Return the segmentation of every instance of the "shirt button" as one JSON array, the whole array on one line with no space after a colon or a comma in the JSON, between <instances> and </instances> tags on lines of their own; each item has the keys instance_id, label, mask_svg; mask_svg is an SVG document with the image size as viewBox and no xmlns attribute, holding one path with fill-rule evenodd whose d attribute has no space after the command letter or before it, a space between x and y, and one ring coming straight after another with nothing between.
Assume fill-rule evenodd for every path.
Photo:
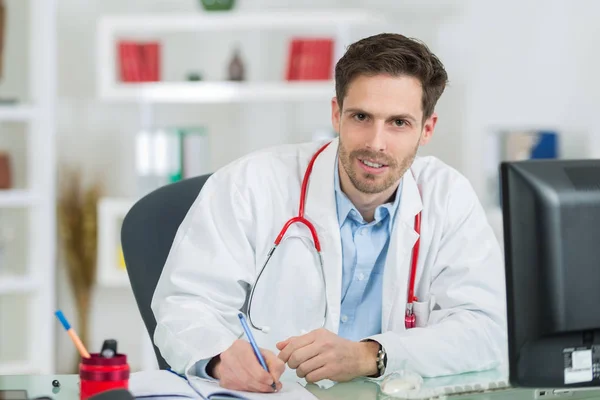
<instances>
[{"instance_id":1,"label":"shirt button","mask_svg":"<svg viewBox=\"0 0 600 400\"><path fill-rule=\"evenodd\" d=\"M363 281L365 277L363 273L359 273L358 275L358 279L359 281Z\"/></svg>"},{"instance_id":2,"label":"shirt button","mask_svg":"<svg viewBox=\"0 0 600 400\"><path fill-rule=\"evenodd\" d=\"M341 318L341 322L343 323L347 322L348 318L346 315L343 315Z\"/></svg>"}]
</instances>

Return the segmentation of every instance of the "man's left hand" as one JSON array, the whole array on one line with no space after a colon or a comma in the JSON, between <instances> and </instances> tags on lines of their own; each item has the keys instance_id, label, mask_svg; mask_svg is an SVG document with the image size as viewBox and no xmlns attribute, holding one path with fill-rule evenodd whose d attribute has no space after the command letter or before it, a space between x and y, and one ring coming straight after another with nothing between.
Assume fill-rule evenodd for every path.
<instances>
[{"instance_id":1,"label":"man's left hand","mask_svg":"<svg viewBox=\"0 0 600 400\"><path fill-rule=\"evenodd\" d=\"M338 382L348 381L361 376L371 376L377 373L376 359L379 348L379 344L373 341L355 342L342 338L328 330L321 328L300 336L290 338L282 342L277 343L277 347L280 351L278 357L290 367L295 370L298 377L305 378L307 382L311 383L326 379Z\"/></svg>"}]
</instances>

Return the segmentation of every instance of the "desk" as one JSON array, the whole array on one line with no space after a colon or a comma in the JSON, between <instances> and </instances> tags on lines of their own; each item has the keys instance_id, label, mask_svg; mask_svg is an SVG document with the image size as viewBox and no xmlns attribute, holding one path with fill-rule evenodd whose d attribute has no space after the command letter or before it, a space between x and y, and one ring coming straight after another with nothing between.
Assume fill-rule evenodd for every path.
<instances>
[{"instance_id":1,"label":"desk","mask_svg":"<svg viewBox=\"0 0 600 400\"><path fill-rule=\"evenodd\" d=\"M29 398L48 396L56 400L78 400L78 375L49 375L47 376L0 376L0 389L24 389L28 391ZM321 389L314 385L306 386L319 400L337 400L346 399L369 400L386 399L384 395L379 394L378 385L374 383L365 381L357 381L348 383L338 384L327 390ZM462 396L449 396L448 400L524 400L534 399L534 390L528 389L508 389L508 390L479 394L474 394ZM576 392L571 396L565 397L571 400L584 399L600 399L600 390L594 391ZM52 388L52 382L56 378L61 384L60 388ZM553 397L557 400L562 397Z\"/></svg>"}]
</instances>

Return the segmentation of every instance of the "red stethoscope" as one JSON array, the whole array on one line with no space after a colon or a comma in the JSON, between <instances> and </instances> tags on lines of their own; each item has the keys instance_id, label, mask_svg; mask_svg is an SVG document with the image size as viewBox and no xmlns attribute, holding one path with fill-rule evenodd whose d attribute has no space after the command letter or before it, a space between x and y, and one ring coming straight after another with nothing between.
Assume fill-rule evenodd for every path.
<instances>
[{"instance_id":1,"label":"red stethoscope","mask_svg":"<svg viewBox=\"0 0 600 400\"><path fill-rule=\"evenodd\" d=\"M312 172L313 165L316 159L319 155L331 142L329 142L320 148L312 157L306 169L302 182L298 216L292 218L286 222L276 239L273 246L268 253L264 264L252 288L248 302L248 319L253 328L268 333L271 329L266 326L260 327L254 324L251 315L251 307L255 289L260 278L274 252L284 238L286 232L291 225L298 222L305 225L310 231L318 257L323 281L326 294L326 284L323 260L320 242L314 225L304 217L304 210L309 178ZM419 300L414 294L416 272L419 254L421 218L421 211L415 217L414 229L419 236L413 248L412 254L408 294L405 316L405 326L407 330L416 326L416 317L413 311L413 303ZM323 321L321 327L324 327L328 313L327 301L325 301L325 309Z\"/></svg>"}]
</instances>

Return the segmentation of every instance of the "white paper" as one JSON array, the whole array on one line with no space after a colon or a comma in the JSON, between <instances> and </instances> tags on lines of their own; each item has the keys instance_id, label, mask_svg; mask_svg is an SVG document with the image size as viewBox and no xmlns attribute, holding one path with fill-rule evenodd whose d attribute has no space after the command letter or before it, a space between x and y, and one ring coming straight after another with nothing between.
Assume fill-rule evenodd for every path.
<instances>
[{"instance_id":1,"label":"white paper","mask_svg":"<svg viewBox=\"0 0 600 400\"><path fill-rule=\"evenodd\" d=\"M129 391L136 397L184 397L192 399L199 399L200 397L186 380L171 372L163 370L151 370L132 373L129 380Z\"/></svg>"},{"instance_id":2,"label":"white paper","mask_svg":"<svg viewBox=\"0 0 600 400\"><path fill-rule=\"evenodd\" d=\"M208 381L198 378L191 378L190 383L197 391L201 393L207 398L212 394L218 392L222 393L224 392L236 394L241 398L251 400L271 399L302 400L317 400L317 398L300 384L296 382L292 382L288 381L282 382L282 388L279 392L269 393L256 393L242 392L223 389L216 382Z\"/></svg>"},{"instance_id":3,"label":"white paper","mask_svg":"<svg viewBox=\"0 0 600 400\"><path fill-rule=\"evenodd\" d=\"M220 387L218 383L191 376L190 381L188 381L171 372L163 370L155 370L151 371L143 371L130 374L129 389L135 398L151 397L156 400L158 398L172 398L177 397L182 398L197 399L208 398L215 393L221 393L236 394L238 398L252 400L268 399L311 400L316 400L318 399L300 384L296 382L282 382L283 387L279 392L273 393L254 393L234 391L228 390ZM212 396L215 399L219 397Z\"/></svg>"}]
</instances>

